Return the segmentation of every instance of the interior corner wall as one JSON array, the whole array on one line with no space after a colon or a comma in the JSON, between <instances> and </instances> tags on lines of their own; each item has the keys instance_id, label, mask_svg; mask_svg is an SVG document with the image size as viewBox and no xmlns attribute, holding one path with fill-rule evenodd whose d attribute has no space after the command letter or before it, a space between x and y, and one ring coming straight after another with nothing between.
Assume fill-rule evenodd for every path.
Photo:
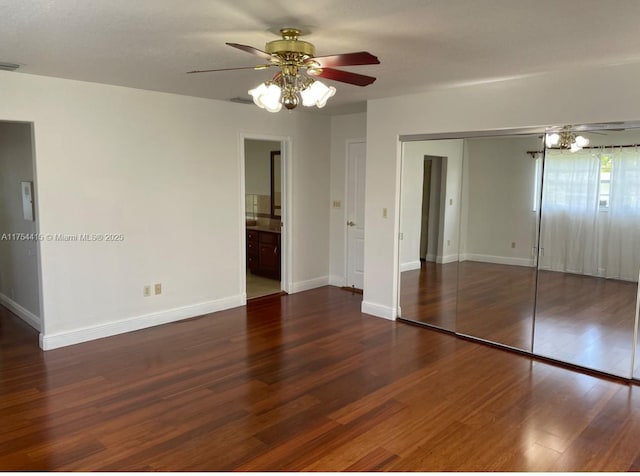
<instances>
[{"instance_id":1,"label":"interior corner wall","mask_svg":"<svg viewBox=\"0 0 640 476\"><path fill-rule=\"evenodd\" d=\"M50 348L242 305L242 235L245 231L241 195L241 136L288 137L292 146L290 153L291 283L293 290L328 284L329 252L330 117L298 111L274 115L252 106L128 88L0 71L0 88L3 92L0 120L25 121L34 123L39 225L42 234L111 236L112 240L86 241L53 240L41 242L43 347ZM143 286L162 282L162 295L143 297Z\"/></svg>"},{"instance_id":2,"label":"interior corner wall","mask_svg":"<svg viewBox=\"0 0 640 476\"><path fill-rule=\"evenodd\" d=\"M413 134L459 133L529 127L622 121L636 121L640 119L640 88L636 87L640 76L640 64L631 63L611 66L534 75L457 87L434 89L424 93L369 101L367 105L367 151L365 265L363 311L383 317L393 316L397 300L398 254L399 166L400 155L398 143L399 136ZM390 211L388 218L383 218L379 211L385 207Z\"/></svg>"},{"instance_id":3,"label":"interior corner wall","mask_svg":"<svg viewBox=\"0 0 640 476\"><path fill-rule=\"evenodd\" d=\"M346 213L346 164L347 142L351 140L366 139L366 112L356 114L340 115L331 117L331 173L330 200L327 205L330 210L330 284L338 286L346 285L345 269L346 265L345 247ZM340 207L333 207L334 201L340 202Z\"/></svg>"},{"instance_id":4,"label":"interior corner wall","mask_svg":"<svg viewBox=\"0 0 640 476\"><path fill-rule=\"evenodd\" d=\"M25 219L23 213L21 182L34 182L32 135L32 129L30 123L0 122L0 238L0 301L34 327L39 327L40 304L37 262L37 240L30 238L37 233L35 221Z\"/></svg>"}]
</instances>

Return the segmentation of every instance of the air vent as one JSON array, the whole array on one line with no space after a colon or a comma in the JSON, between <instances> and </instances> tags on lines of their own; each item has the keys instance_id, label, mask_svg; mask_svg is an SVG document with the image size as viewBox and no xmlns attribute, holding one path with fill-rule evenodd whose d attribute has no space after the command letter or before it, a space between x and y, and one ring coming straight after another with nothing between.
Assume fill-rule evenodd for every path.
<instances>
[{"instance_id":1,"label":"air vent","mask_svg":"<svg viewBox=\"0 0 640 476\"><path fill-rule=\"evenodd\" d=\"M17 64L10 63L0 62L0 70L10 71L14 71L18 69L20 66Z\"/></svg>"},{"instance_id":2,"label":"air vent","mask_svg":"<svg viewBox=\"0 0 640 476\"><path fill-rule=\"evenodd\" d=\"M235 97L228 100L231 102L245 104L250 105L248 104L253 104L253 100L249 98Z\"/></svg>"}]
</instances>

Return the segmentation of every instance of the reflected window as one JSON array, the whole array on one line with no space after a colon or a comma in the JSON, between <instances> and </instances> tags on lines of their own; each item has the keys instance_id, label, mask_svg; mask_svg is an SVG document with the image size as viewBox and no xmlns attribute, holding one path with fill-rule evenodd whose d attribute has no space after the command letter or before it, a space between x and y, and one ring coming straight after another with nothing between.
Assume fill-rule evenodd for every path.
<instances>
[{"instance_id":1,"label":"reflected window","mask_svg":"<svg viewBox=\"0 0 640 476\"><path fill-rule=\"evenodd\" d=\"M601 211L607 211L609 208L611 185L611 179L612 161L610 155L602 154L600 158L600 170L599 193L599 207Z\"/></svg>"}]
</instances>

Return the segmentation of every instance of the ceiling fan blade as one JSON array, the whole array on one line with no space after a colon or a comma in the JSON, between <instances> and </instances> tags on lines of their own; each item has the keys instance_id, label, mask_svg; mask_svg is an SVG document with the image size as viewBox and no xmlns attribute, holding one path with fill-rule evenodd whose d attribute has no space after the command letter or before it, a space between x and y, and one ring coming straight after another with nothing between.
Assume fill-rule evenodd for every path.
<instances>
[{"instance_id":1,"label":"ceiling fan blade","mask_svg":"<svg viewBox=\"0 0 640 476\"><path fill-rule=\"evenodd\" d=\"M268 60L273 59L272 55L263 51L258 49L251 46L243 45L235 43L228 43L227 41L226 45L233 47L262 58Z\"/></svg>"},{"instance_id":2,"label":"ceiling fan blade","mask_svg":"<svg viewBox=\"0 0 640 476\"><path fill-rule=\"evenodd\" d=\"M313 58L313 60L320 64L321 67L353 66L360 65L381 64L377 57L365 51L358 52L334 55L317 57Z\"/></svg>"},{"instance_id":3,"label":"ceiling fan blade","mask_svg":"<svg viewBox=\"0 0 640 476\"><path fill-rule=\"evenodd\" d=\"M321 77L326 79L338 81L359 86L366 86L373 83L377 78L374 77L358 74L346 71L329 68L323 68L319 74L315 74L315 76Z\"/></svg>"},{"instance_id":4,"label":"ceiling fan blade","mask_svg":"<svg viewBox=\"0 0 640 476\"><path fill-rule=\"evenodd\" d=\"M250 69L255 70L263 70L274 65L269 64L267 65L261 65L245 67L228 68L216 69L202 70L198 70L188 71L187 74L198 73L203 73L223 71L244 70Z\"/></svg>"}]
</instances>

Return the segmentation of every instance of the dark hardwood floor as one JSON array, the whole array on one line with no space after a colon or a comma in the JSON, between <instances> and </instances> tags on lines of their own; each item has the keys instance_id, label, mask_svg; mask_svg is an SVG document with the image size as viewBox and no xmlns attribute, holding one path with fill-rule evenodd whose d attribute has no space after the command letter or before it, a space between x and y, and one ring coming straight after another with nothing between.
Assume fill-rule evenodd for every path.
<instances>
[{"instance_id":1,"label":"dark hardwood floor","mask_svg":"<svg viewBox=\"0 0 640 476\"><path fill-rule=\"evenodd\" d=\"M637 283L548 271L539 271L536 303L536 269L527 267L466 261L448 264L423 263L421 269L403 272L401 276L401 309L403 318L429 324L462 334L505 345L595 370L629 378L632 352Z\"/></svg>"},{"instance_id":2,"label":"dark hardwood floor","mask_svg":"<svg viewBox=\"0 0 640 476\"><path fill-rule=\"evenodd\" d=\"M360 314L361 296L329 286L301 293L257 301L245 307L47 352L38 350L36 333L3 308L0 322L0 470L356 470L434 471L443 470L513 471L640 470L640 388L574 372L441 333Z\"/></svg>"}]
</instances>

